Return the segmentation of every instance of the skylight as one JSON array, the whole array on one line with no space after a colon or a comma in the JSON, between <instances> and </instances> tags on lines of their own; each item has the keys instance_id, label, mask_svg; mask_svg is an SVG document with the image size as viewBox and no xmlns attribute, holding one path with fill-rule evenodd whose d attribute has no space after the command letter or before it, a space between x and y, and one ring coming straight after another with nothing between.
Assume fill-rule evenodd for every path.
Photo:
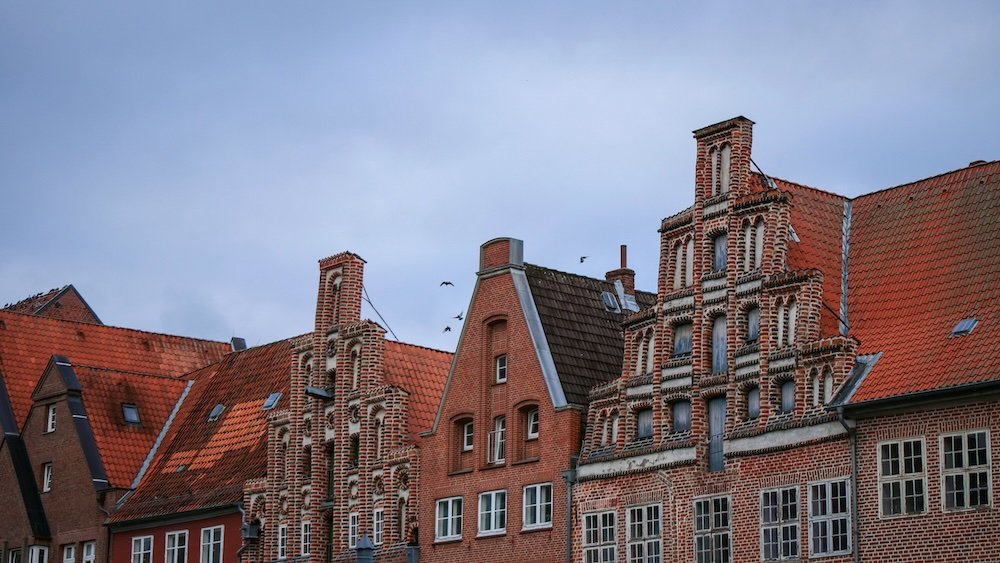
<instances>
[{"instance_id":1,"label":"skylight","mask_svg":"<svg viewBox=\"0 0 1000 563\"><path fill-rule=\"evenodd\" d=\"M620 313L620 308L616 299L614 295L610 292L605 291L601 293L602 302L606 310L611 312Z\"/></svg>"},{"instance_id":2,"label":"skylight","mask_svg":"<svg viewBox=\"0 0 1000 563\"><path fill-rule=\"evenodd\" d=\"M972 331L978 323L978 319L974 317L971 317L960 320L958 323L953 329L951 333L951 337L957 337L966 335L972 332Z\"/></svg>"},{"instance_id":3,"label":"skylight","mask_svg":"<svg viewBox=\"0 0 1000 563\"><path fill-rule=\"evenodd\" d=\"M225 407L223 404L220 403L215 405L210 413L208 420L209 422L213 422L219 418L223 411Z\"/></svg>"},{"instance_id":4,"label":"skylight","mask_svg":"<svg viewBox=\"0 0 1000 563\"><path fill-rule=\"evenodd\" d=\"M271 410L276 406L282 395L282 392L273 392L268 396L264 402L263 406L263 410Z\"/></svg>"},{"instance_id":5,"label":"skylight","mask_svg":"<svg viewBox=\"0 0 1000 563\"><path fill-rule=\"evenodd\" d=\"M128 424L135 425L142 424L136 404L121 404L124 421Z\"/></svg>"}]
</instances>

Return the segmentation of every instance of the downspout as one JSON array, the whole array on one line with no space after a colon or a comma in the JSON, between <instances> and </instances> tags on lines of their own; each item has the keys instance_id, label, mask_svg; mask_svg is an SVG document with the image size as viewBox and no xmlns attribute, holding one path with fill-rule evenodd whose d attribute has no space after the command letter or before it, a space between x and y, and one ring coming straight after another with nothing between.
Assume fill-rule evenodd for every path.
<instances>
[{"instance_id":1,"label":"downspout","mask_svg":"<svg viewBox=\"0 0 1000 563\"><path fill-rule=\"evenodd\" d=\"M567 485L566 533L566 538L565 559L566 563L572 563L572 541L573 519L573 487L577 480L577 467L578 457L574 455L570 457L570 468L564 471L562 476Z\"/></svg>"},{"instance_id":2,"label":"downspout","mask_svg":"<svg viewBox=\"0 0 1000 563\"><path fill-rule=\"evenodd\" d=\"M860 535L859 531L858 506L858 490L857 486L858 478L858 466L857 443L856 429L847 424L844 414L843 406L837 407L838 419L848 434L851 452L851 508L853 525L852 530L853 541L852 548L854 563L860 563L859 539Z\"/></svg>"},{"instance_id":3,"label":"downspout","mask_svg":"<svg viewBox=\"0 0 1000 563\"><path fill-rule=\"evenodd\" d=\"M234 505L240 513L241 517L241 545L236 552L236 560L241 562L241 556L247 547L247 540L244 533L247 528L246 515L241 502Z\"/></svg>"}]
</instances>

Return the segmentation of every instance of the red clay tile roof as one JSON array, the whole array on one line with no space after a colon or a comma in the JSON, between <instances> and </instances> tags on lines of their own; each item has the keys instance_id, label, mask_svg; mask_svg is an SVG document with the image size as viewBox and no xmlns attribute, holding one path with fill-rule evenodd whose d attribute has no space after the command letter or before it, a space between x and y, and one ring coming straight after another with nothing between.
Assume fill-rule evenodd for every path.
<instances>
[{"instance_id":1,"label":"red clay tile roof","mask_svg":"<svg viewBox=\"0 0 1000 563\"><path fill-rule=\"evenodd\" d=\"M0 376L7 387L17 424L22 425L31 405L31 393L53 353L65 356L75 365L95 366L132 372L177 377L219 360L229 351L229 344L115 327L55 319L0 310Z\"/></svg>"},{"instance_id":2,"label":"red clay tile roof","mask_svg":"<svg viewBox=\"0 0 1000 563\"><path fill-rule=\"evenodd\" d=\"M859 197L854 201L849 268L849 312L852 334L861 341L861 354L883 353L881 357L853 395L852 403L884 399L912 393L1000 379L1000 355L996 354L1000 337L1000 162L993 161ZM965 317L975 317L980 321L970 335L950 338L951 329Z\"/></svg>"},{"instance_id":3,"label":"red clay tile roof","mask_svg":"<svg viewBox=\"0 0 1000 563\"><path fill-rule=\"evenodd\" d=\"M116 488L129 488L168 417L186 385L185 381L168 377L144 375L84 366L74 365L74 370L81 385L83 402L110 485ZM141 425L126 424L121 407L124 403L133 404L138 408Z\"/></svg>"},{"instance_id":4,"label":"red clay tile roof","mask_svg":"<svg viewBox=\"0 0 1000 563\"><path fill-rule=\"evenodd\" d=\"M261 408L270 393L279 391L283 394L275 409L288 408L293 338L227 355L222 361L195 372L192 376L195 382L183 403L153 463L132 495L111 518L110 522L121 522L237 503L242 500L244 481L264 477L266 473L268 416L272 413ZM217 421L209 422L209 414L218 403L226 407Z\"/></svg>"},{"instance_id":5,"label":"red clay tile roof","mask_svg":"<svg viewBox=\"0 0 1000 563\"><path fill-rule=\"evenodd\" d=\"M453 354L446 352L394 341L386 341L384 362L386 383L403 388L409 393L409 431L413 440L418 439L418 433L431 428L442 393L452 360Z\"/></svg>"}]
</instances>

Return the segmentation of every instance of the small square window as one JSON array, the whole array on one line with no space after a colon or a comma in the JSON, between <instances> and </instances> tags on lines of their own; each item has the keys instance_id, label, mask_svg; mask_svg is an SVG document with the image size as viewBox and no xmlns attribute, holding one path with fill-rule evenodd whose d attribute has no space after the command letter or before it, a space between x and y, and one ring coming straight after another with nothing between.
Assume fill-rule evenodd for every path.
<instances>
[{"instance_id":1,"label":"small square window","mask_svg":"<svg viewBox=\"0 0 1000 563\"><path fill-rule=\"evenodd\" d=\"M122 404L122 409L124 421L128 424L135 425L139 425L141 422L138 409L135 404Z\"/></svg>"},{"instance_id":2,"label":"small square window","mask_svg":"<svg viewBox=\"0 0 1000 563\"><path fill-rule=\"evenodd\" d=\"M505 383L507 380L507 358L506 354L495 357L495 367L496 383Z\"/></svg>"}]
</instances>

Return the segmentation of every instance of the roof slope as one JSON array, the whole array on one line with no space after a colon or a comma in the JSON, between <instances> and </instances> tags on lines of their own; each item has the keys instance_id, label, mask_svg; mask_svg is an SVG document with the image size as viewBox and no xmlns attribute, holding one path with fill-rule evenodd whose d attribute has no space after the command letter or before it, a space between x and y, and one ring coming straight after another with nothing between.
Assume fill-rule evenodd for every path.
<instances>
[{"instance_id":1,"label":"roof slope","mask_svg":"<svg viewBox=\"0 0 1000 563\"><path fill-rule=\"evenodd\" d=\"M279 391L284 394L274 409L287 408L292 356L292 338L228 355L220 362L192 374L194 382L150 468L137 488L119 511L112 515L110 522L121 522L237 503L242 500L244 481L265 476L267 461L267 435L269 411L263 411L263 403L270 393ZM209 422L209 414L218 403L226 407L217 420Z\"/></svg>"},{"instance_id":2,"label":"roof slope","mask_svg":"<svg viewBox=\"0 0 1000 563\"><path fill-rule=\"evenodd\" d=\"M438 404L442 395L453 355L447 352L422 347L405 343L386 340L385 345L385 355L384 362L386 383L405 389L410 394L408 420L410 436L415 439L419 433L432 427Z\"/></svg>"},{"instance_id":3,"label":"roof slope","mask_svg":"<svg viewBox=\"0 0 1000 563\"><path fill-rule=\"evenodd\" d=\"M40 315L55 318L99 324L103 324L97 315L72 284L34 295L13 304L5 305L2 309L27 314Z\"/></svg>"},{"instance_id":4,"label":"roof slope","mask_svg":"<svg viewBox=\"0 0 1000 563\"><path fill-rule=\"evenodd\" d=\"M532 295L566 399L572 404L586 404L588 393L592 387L621 376L624 343L621 323L626 315L607 311L602 303L600 294L605 291L616 293L613 282L562 272L525 263L525 272ZM636 291L636 300L642 310L655 305L656 294Z\"/></svg>"},{"instance_id":5,"label":"roof slope","mask_svg":"<svg viewBox=\"0 0 1000 563\"><path fill-rule=\"evenodd\" d=\"M153 376L75 365L74 369L82 389L82 396L87 414L110 485L116 488L129 488L149 451L186 385L185 381L169 377ZM140 418L140 425L127 424L124 420L121 404L132 404L137 407Z\"/></svg>"},{"instance_id":6,"label":"roof slope","mask_svg":"<svg viewBox=\"0 0 1000 563\"><path fill-rule=\"evenodd\" d=\"M74 365L96 366L130 372L177 377L219 360L229 351L229 344L88 323L55 319L0 310L0 377L7 387L17 424L22 425L31 405L31 393L53 354L65 355Z\"/></svg>"},{"instance_id":7,"label":"roof slope","mask_svg":"<svg viewBox=\"0 0 1000 563\"><path fill-rule=\"evenodd\" d=\"M851 401L856 403L992 380L1000 379L1000 357L996 352L1000 337L1000 162L993 161L860 197L854 200L849 267L849 311L852 334L861 341L861 354L883 353L881 358L860 384ZM975 317L980 321L970 335L950 338L951 329L964 317Z\"/></svg>"}]
</instances>

